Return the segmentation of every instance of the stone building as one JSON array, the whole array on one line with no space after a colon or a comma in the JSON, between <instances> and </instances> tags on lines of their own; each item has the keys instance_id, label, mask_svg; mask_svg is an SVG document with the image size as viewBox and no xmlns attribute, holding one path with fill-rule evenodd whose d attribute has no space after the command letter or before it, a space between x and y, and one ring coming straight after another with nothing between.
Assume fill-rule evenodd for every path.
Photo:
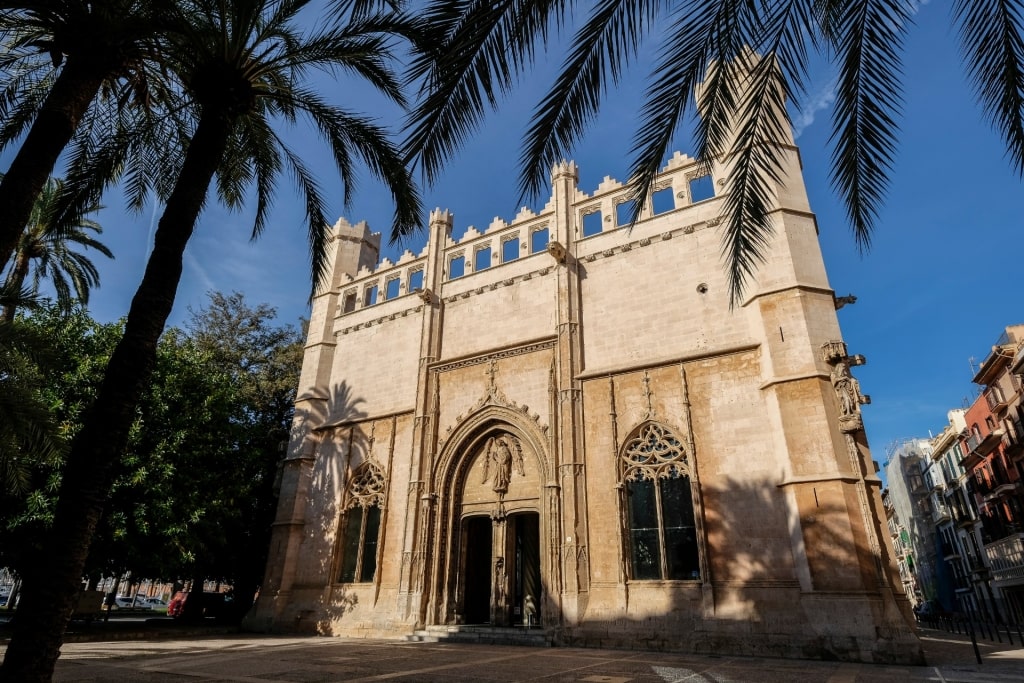
<instances>
[{"instance_id":1,"label":"stone building","mask_svg":"<svg viewBox=\"0 0 1024 683\"><path fill-rule=\"evenodd\" d=\"M332 270L314 298L305 358L265 583L247 624L254 629L393 637L436 626L532 624L553 643L902 662L920 661L920 648L894 565L874 468L859 417L866 398L849 370L865 359L846 353L795 146L787 145L781 181L775 185L774 236L742 302L730 308L718 224L727 169L715 164L708 176L691 157L675 154L658 178L658 190L630 229L627 187L608 178L590 195L579 189L574 163L554 167L548 204L454 239L452 214L434 210L424 251L377 264L380 236L341 219L334 227Z\"/></svg>"}]
</instances>

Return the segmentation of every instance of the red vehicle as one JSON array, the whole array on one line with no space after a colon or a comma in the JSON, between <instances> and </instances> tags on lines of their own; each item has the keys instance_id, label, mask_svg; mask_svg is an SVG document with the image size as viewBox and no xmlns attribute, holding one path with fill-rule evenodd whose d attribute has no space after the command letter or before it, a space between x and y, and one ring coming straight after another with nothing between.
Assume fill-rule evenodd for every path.
<instances>
[{"instance_id":1,"label":"red vehicle","mask_svg":"<svg viewBox=\"0 0 1024 683\"><path fill-rule=\"evenodd\" d=\"M209 617L222 618L226 613L225 605L227 601L225 593L201 593L202 617ZM184 611L185 601L189 595L189 591L178 591L174 595L167 607L167 615L176 618L181 617Z\"/></svg>"}]
</instances>

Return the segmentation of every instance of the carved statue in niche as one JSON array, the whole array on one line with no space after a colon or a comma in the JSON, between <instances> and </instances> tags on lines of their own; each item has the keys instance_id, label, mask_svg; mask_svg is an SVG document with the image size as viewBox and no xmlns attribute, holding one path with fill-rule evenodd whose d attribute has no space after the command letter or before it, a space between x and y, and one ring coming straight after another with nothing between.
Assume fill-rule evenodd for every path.
<instances>
[{"instance_id":1,"label":"carved statue in niche","mask_svg":"<svg viewBox=\"0 0 1024 683\"><path fill-rule=\"evenodd\" d=\"M840 341L830 341L822 346L823 359L832 366L830 380L839 400L840 412L840 429L844 432L851 432L862 428L862 422L860 414L860 404L870 404L871 400L869 396L862 394L858 380L852 376L851 367L863 365L866 361L863 355L847 356L845 343Z\"/></svg>"},{"instance_id":2,"label":"carved statue in niche","mask_svg":"<svg viewBox=\"0 0 1024 683\"><path fill-rule=\"evenodd\" d=\"M508 434L502 434L488 439L484 454L484 470L482 483L486 483L493 471L492 490L501 495L506 494L511 479L513 465L520 476L525 476L525 472L522 449L518 439Z\"/></svg>"}]
</instances>

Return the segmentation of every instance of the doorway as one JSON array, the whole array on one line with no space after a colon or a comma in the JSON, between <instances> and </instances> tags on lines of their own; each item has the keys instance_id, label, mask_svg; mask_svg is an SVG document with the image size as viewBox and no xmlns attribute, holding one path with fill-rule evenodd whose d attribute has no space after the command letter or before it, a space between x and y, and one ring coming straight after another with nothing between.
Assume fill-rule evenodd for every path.
<instances>
[{"instance_id":1,"label":"doorway","mask_svg":"<svg viewBox=\"0 0 1024 683\"><path fill-rule=\"evenodd\" d=\"M464 598L463 613L466 624L484 624L490 622L491 608L491 587L492 527L490 518L479 516L466 518L463 522L463 541L465 550L464 581Z\"/></svg>"},{"instance_id":2,"label":"doorway","mask_svg":"<svg viewBox=\"0 0 1024 683\"><path fill-rule=\"evenodd\" d=\"M528 512L510 516L513 559L510 594L512 598L512 624L526 624L528 619L532 625L540 625L541 585L540 570L539 514ZM526 600L529 596L529 606Z\"/></svg>"}]
</instances>

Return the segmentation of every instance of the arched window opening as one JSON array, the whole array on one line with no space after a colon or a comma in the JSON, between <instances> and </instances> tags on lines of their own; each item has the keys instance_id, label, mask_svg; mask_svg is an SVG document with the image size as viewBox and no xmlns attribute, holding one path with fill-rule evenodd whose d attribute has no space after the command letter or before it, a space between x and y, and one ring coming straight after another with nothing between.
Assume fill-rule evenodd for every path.
<instances>
[{"instance_id":1,"label":"arched window opening","mask_svg":"<svg viewBox=\"0 0 1024 683\"><path fill-rule=\"evenodd\" d=\"M630 578L638 580L701 580L700 565L690 466L687 455L677 438L668 430L657 424L650 423L641 427L636 436L625 444L620 462L627 517L630 566Z\"/></svg>"},{"instance_id":2,"label":"arched window opening","mask_svg":"<svg viewBox=\"0 0 1024 683\"><path fill-rule=\"evenodd\" d=\"M370 582L374 579L377 563L377 552L382 510L385 498L385 479L379 468L367 461L361 465L352 476L347 489L345 511L342 518L342 543L339 582L346 583Z\"/></svg>"}]
</instances>

